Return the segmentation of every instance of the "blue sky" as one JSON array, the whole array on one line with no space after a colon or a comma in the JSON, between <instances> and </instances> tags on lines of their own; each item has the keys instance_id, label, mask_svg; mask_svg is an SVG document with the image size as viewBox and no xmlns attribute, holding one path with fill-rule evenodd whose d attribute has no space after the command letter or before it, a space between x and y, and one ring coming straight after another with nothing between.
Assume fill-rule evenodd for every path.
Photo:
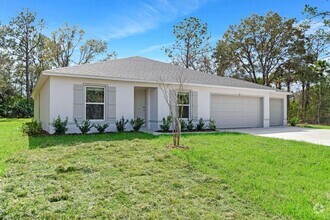
<instances>
[{"instance_id":1,"label":"blue sky","mask_svg":"<svg viewBox=\"0 0 330 220\"><path fill-rule=\"evenodd\" d=\"M47 27L45 33L50 33L66 23L67 22L71 25L77 25L86 31L85 39L92 38L107 40L109 43L109 51L116 51L118 54L118 58L133 56L141 56L164 61L168 61L167 57L160 48L164 45L168 45L175 40L172 35L172 27L185 17L194 16L207 23L212 37L213 45L217 41L231 24L238 24L240 20L254 13L262 15L266 14L270 10L288 18L296 17L298 21L306 18L302 13L305 4L317 6L321 9L330 9L330 2L326 0L175 0L143 0L139 1L123 0L113 0L109 1L101 0L58 0L54 1L40 0L27 0L23 1L15 0L0 0L0 21L5 24L23 8L28 8L33 11L37 12L39 18L45 19Z\"/></svg>"}]
</instances>

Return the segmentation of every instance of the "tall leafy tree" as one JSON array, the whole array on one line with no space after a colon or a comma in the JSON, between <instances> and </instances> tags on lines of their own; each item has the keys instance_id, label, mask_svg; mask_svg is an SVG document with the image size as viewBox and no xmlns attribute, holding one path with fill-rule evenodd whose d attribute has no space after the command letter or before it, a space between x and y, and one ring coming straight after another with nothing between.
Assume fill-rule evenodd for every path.
<instances>
[{"instance_id":1,"label":"tall leafy tree","mask_svg":"<svg viewBox=\"0 0 330 220\"><path fill-rule=\"evenodd\" d=\"M84 30L80 29L76 25L71 27L70 25L66 23L65 26L60 28L52 33L51 40L49 47L51 48L53 61L55 67L65 67L69 66L72 61L72 57L76 48L81 42L83 38L84 32L85 34Z\"/></svg>"},{"instance_id":2,"label":"tall leafy tree","mask_svg":"<svg viewBox=\"0 0 330 220\"><path fill-rule=\"evenodd\" d=\"M265 85L270 85L273 79L271 77L274 72L289 58L291 52L300 45L304 43L304 36L302 30L295 26L295 19L289 19L283 18L276 13L270 12L265 16L253 15L245 19L238 25L231 25L217 45L215 55L218 65L218 74L222 75L229 70L232 70L240 78L247 79L253 82Z\"/></svg>"},{"instance_id":3,"label":"tall leafy tree","mask_svg":"<svg viewBox=\"0 0 330 220\"><path fill-rule=\"evenodd\" d=\"M330 26L330 12L329 10L321 11L317 8L319 7L314 7L310 5L305 5L304 12L305 13L307 14L310 19L317 18L321 18L326 26Z\"/></svg>"},{"instance_id":4,"label":"tall leafy tree","mask_svg":"<svg viewBox=\"0 0 330 220\"><path fill-rule=\"evenodd\" d=\"M91 40L87 40L80 48L80 55L78 63L80 64L84 64L92 62L99 54L105 53L105 52L107 49L107 42L102 40L98 40L92 39Z\"/></svg>"},{"instance_id":5,"label":"tall leafy tree","mask_svg":"<svg viewBox=\"0 0 330 220\"><path fill-rule=\"evenodd\" d=\"M208 31L207 23L203 23L200 19L194 17L186 18L173 27L173 34L175 38L175 41L173 45L163 49L167 55L172 61L175 64L185 66L183 67L206 72L212 72L212 65L210 53L213 51L209 43L211 37Z\"/></svg>"},{"instance_id":6,"label":"tall leafy tree","mask_svg":"<svg viewBox=\"0 0 330 220\"><path fill-rule=\"evenodd\" d=\"M51 39L48 44L48 48L50 48L51 54L51 58L55 67L65 67L69 66L73 63L78 64L84 64L92 62L99 56L107 51L108 47L107 42L102 40L90 39L83 43L83 39L85 32L83 29L79 29L76 25L71 27L69 24L65 24L65 26L52 33ZM80 46L78 54L76 53L76 49Z\"/></svg>"},{"instance_id":7,"label":"tall leafy tree","mask_svg":"<svg viewBox=\"0 0 330 220\"><path fill-rule=\"evenodd\" d=\"M37 20L36 13L32 12L26 9L19 13L19 15L12 19L6 27L5 45L7 49L8 54L16 61L16 65L23 67L24 71L25 81L25 92L27 100L27 103L29 103L31 91L32 89L30 85L31 70L30 68L34 58L35 53L35 49L40 45L41 41L41 32L44 26L44 20Z\"/></svg>"}]
</instances>

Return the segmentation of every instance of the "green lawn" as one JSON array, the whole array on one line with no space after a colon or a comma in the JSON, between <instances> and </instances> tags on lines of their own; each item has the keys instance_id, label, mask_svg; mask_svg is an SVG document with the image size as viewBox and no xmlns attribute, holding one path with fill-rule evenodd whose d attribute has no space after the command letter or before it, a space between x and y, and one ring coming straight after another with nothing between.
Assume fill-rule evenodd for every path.
<instances>
[{"instance_id":1,"label":"green lawn","mask_svg":"<svg viewBox=\"0 0 330 220\"><path fill-rule=\"evenodd\" d=\"M122 218L141 219L150 218L185 219L189 218L198 219L280 219L284 218L303 219L330 219L330 148L306 143L250 136L246 134L225 133L215 134L183 135L182 142L192 148L188 150L167 150L164 146L172 140L170 136L157 137L142 133L52 136L29 138L20 134L19 128L22 121L14 120L0 120L1 168L6 170L0 178L0 218L58 219L63 218Z\"/></svg>"},{"instance_id":2,"label":"green lawn","mask_svg":"<svg viewBox=\"0 0 330 220\"><path fill-rule=\"evenodd\" d=\"M28 147L28 139L27 137L22 135L21 129L21 125L22 123L30 120L31 119L1 119L0 117L0 176L3 174L7 166L5 162L7 156L21 149L24 149Z\"/></svg>"},{"instance_id":3,"label":"green lawn","mask_svg":"<svg viewBox=\"0 0 330 220\"><path fill-rule=\"evenodd\" d=\"M325 125L311 124L299 124L296 126L301 127L309 128L324 129L330 129L330 125Z\"/></svg>"}]
</instances>

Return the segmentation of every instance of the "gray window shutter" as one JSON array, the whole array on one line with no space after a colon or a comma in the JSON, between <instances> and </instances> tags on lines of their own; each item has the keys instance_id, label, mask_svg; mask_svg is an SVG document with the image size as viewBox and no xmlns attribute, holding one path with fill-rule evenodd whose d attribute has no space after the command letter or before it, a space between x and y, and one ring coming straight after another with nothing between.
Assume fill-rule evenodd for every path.
<instances>
[{"instance_id":1,"label":"gray window shutter","mask_svg":"<svg viewBox=\"0 0 330 220\"><path fill-rule=\"evenodd\" d=\"M191 92L192 97L191 100L192 101L191 106L191 112L192 110L191 116L194 121L197 121L198 119L198 92L196 91L192 91L194 92Z\"/></svg>"},{"instance_id":2,"label":"gray window shutter","mask_svg":"<svg viewBox=\"0 0 330 220\"><path fill-rule=\"evenodd\" d=\"M107 87L107 117L107 121L111 123L115 123L116 121L116 87Z\"/></svg>"},{"instance_id":3,"label":"gray window shutter","mask_svg":"<svg viewBox=\"0 0 330 220\"><path fill-rule=\"evenodd\" d=\"M177 101L176 92L172 90L170 90L169 93L170 110L170 114L172 109L173 118L174 117L176 117L177 113Z\"/></svg>"},{"instance_id":4,"label":"gray window shutter","mask_svg":"<svg viewBox=\"0 0 330 220\"><path fill-rule=\"evenodd\" d=\"M73 87L73 118L79 120L83 120L84 118L84 85L80 84L74 84Z\"/></svg>"}]
</instances>

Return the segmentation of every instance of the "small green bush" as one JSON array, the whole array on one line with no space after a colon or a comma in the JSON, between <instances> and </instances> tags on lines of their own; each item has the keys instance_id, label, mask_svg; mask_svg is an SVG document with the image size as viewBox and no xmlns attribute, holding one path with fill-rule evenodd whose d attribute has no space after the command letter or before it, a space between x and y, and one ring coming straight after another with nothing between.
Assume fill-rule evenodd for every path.
<instances>
[{"instance_id":1,"label":"small green bush","mask_svg":"<svg viewBox=\"0 0 330 220\"><path fill-rule=\"evenodd\" d=\"M134 131L139 131L142 126L143 126L145 122L144 120L140 118L135 118L137 119L132 119L130 122L131 126L132 126Z\"/></svg>"},{"instance_id":2,"label":"small green bush","mask_svg":"<svg viewBox=\"0 0 330 220\"><path fill-rule=\"evenodd\" d=\"M172 122L172 118L171 116L167 116L167 117L162 119L162 125L161 123L160 127L163 132L168 132L170 128Z\"/></svg>"},{"instance_id":3,"label":"small green bush","mask_svg":"<svg viewBox=\"0 0 330 220\"><path fill-rule=\"evenodd\" d=\"M109 124L98 124L94 125L94 126L100 134L103 134L105 131L109 126Z\"/></svg>"},{"instance_id":4,"label":"small green bush","mask_svg":"<svg viewBox=\"0 0 330 220\"><path fill-rule=\"evenodd\" d=\"M291 127L292 126L296 126L299 121L300 120L296 117L293 117L288 120L288 121Z\"/></svg>"},{"instance_id":5,"label":"small green bush","mask_svg":"<svg viewBox=\"0 0 330 220\"><path fill-rule=\"evenodd\" d=\"M211 119L209 121L209 126L208 124L209 129L215 131L216 129L216 121Z\"/></svg>"},{"instance_id":6,"label":"small green bush","mask_svg":"<svg viewBox=\"0 0 330 220\"><path fill-rule=\"evenodd\" d=\"M193 131L194 127L193 120L191 119L189 120L188 121L186 127L188 131L191 131L189 132Z\"/></svg>"},{"instance_id":7,"label":"small green bush","mask_svg":"<svg viewBox=\"0 0 330 220\"><path fill-rule=\"evenodd\" d=\"M126 124L130 121L126 119L125 119L123 115L121 119L116 121L116 127L118 132L124 132L126 128Z\"/></svg>"},{"instance_id":8,"label":"small green bush","mask_svg":"<svg viewBox=\"0 0 330 220\"><path fill-rule=\"evenodd\" d=\"M34 120L31 122L27 122L22 125L22 132L29 135L30 136L36 136L41 134L42 132L42 123L40 122L38 122Z\"/></svg>"},{"instance_id":9,"label":"small green bush","mask_svg":"<svg viewBox=\"0 0 330 220\"><path fill-rule=\"evenodd\" d=\"M185 131L187 129L187 125L186 121L182 119L181 122L181 131Z\"/></svg>"},{"instance_id":10,"label":"small green bush","mask_svg":"<svg viewBox=\"0 0 330 220\"><path fill-rule=\"evenodd\" d=\"M58 116L57 119L54 119L51 125L54 127L55 131L54 135L61 135L65 134L68 129L67 127L68 121L68 116L63 122L60 116Z\"/></svg>"},{"instance_id":11,"label":"small green bush","mask_svg":"<svg viewBox=\"0 0 330 220\"><path fill-rule=\"evenodd\" d=\"M75 125L78 127L82 134L87 134L91 129L92 128L94 127L94 123L93 125L89 120L83 120L79 125L79 122L75 119L74 118Z\"/></svg>"},{"instance_id":12,"label":"small green bush","mask_svg":"<svg viewBox=\"0 0 330 220\"><path fill-rule=\"evenodd\" d=\"M201 131L205 129L205 124L206 124L204 120L202 119L204 118L200 118L196 126L196 130L199 131Z\"/></svg>"}]
</instances>

